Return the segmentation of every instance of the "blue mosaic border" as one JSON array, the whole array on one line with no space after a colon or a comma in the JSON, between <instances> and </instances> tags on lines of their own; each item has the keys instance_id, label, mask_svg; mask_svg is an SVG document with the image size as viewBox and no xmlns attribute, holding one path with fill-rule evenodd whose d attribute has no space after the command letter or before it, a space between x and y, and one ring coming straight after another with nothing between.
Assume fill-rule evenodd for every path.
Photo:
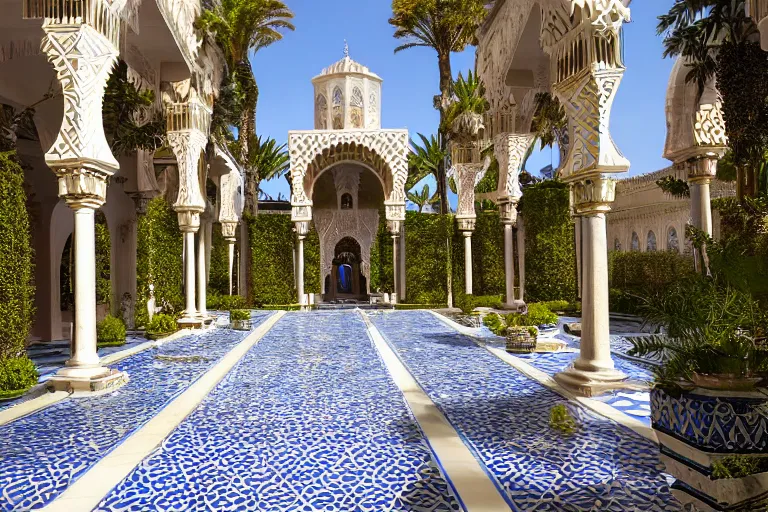
<instances>
[{"instance_id":1,"label":"blue mosaic border","mask_svg":"<svg viewBox=\"0 0 768 512\"><path fill-rule=\"evenodd\" d=\"M469 339L444 326L439 320L424 312L395 312L370 315L373 322L431 398L465 439L498 482L513 510L610 510L625 511L648 510L668 511L679 510L663 474L656 446L617 424L591 414L524 376ZM564 436L549 428L548 419L551 406L565 404L576 417L581 429L571 436Z\"/></svg>"},{"instance_id":2,"label":"blue mosaic border","mask_svg":"<svg viewBox=\"0 0 768 512\"><path fill-rule=\"evenodd\" d=\"M187 336L141 352L116 363L112 367L129 372L130 382L109 395L64 400L0 427L2 471L0 471L0 511L37 509L51 502L93 465L191 385L249 333L224 329L217 329L203 333ZM272 313L258 313L254 317L259 324Z\"/></svg>"}]
</instances>

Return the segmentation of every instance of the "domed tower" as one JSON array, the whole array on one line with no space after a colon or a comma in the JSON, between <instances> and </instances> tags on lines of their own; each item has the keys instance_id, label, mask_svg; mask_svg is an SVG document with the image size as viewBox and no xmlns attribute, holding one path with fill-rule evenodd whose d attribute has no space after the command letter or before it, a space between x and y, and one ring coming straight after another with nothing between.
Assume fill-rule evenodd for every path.
<instances>
[{"instance_id":1,"label":"domed tower","mask_svg":"<svg viewBox=\"0 0 768 512\"><path fill-rule=\"evenodd\" d=\"M345 43L344 56L341 60L326 68L312 80L314 88L315 121L314 125L316 130L346 130L367 129L376 130L381 128L380 108L381 104L381 85L383 80L364 66L350 59L348 48Z\"/></svg>"}]
</instances>

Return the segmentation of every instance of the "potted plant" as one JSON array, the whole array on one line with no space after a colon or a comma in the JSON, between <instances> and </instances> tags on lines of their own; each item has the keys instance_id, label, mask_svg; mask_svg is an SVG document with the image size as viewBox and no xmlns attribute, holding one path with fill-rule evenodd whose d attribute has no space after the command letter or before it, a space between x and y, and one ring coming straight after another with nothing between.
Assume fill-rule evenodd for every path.
<instances>
[{"instance_id":1,"label":"potted plant","mask_svg":"<svg viewBox=\"0 0 768 512\"><path fill-rule=\"evenodd\" d=\"M166 314L155 314L146 327L145 336L151 340L157 340L168 336L178 330L178 325L173 316Z\"/></svg>"},{"instance_id":2,"label":"potted plant","mask_svg":"<svg viewBox=\"0 0 768 512\"><path fill-rule=\"evenodd\" d=\"M251 330L251 316L249 310L239 309L230 310L230 320L231 328L237 330Z\"/></svg>"},{"instance_id":3,"label":"potted plant","mask_svg":"<svg viewBox=\"0 0 768 512\"><path fill-rule=\"evenodd\" d=\"M551 312L545 304L530 304L526 313L511 313L503 317L495 313L487 315L484 319L484 323L496 335L506 337L506 350L510 353L531 353L537 351L550 351L559 350L564 343L560 342L544 345L538 342L539 326L552 324L557 322L558 316Z\"/></svg>"},{"instance_id":4,"label":"potted plant","mask_svg":"<svg viewBox=\"0 0 768 512\"><path fill-rule=\"evenodd\" d=\"M681 503L712 510L756 510L756 504L768 500L768 475L765 464L746 464L757 473L736 469L732 458L768 454L768 393L759 387L768 372L768 352L762 342L766 331L766 318L758 303L749 295L713 279L693 278L673 284L666 291L646 298L641 310L648 321L661 325L666 334L634 339L629 355L656 358L662 362L655 371L655 380L651 395L651 420L661 445L661 458L670 474L677 478L672 490Z\"/></svg>"}]
</instances>

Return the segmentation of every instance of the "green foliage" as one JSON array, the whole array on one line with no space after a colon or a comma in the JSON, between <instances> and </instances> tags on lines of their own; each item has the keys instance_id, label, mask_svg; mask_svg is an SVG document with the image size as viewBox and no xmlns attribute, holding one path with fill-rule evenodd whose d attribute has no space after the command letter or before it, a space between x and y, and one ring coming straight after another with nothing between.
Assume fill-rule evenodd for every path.
<instances>
[{"instance_id":1,"label":"green foliage","mask_svg":"<svg viewBox=\"0 0 768 512\"><path fill-rule=\"evenodd\" d=\"M549 180L526 187L520 206L524 216L525 226L525 234L526 300L532 302L559 300L574 301L576 297L576 275L575 238L570 213L569 191L567 185L556 181Z\"/></svg>"},{"instance_id":2,"label":"green foliage","mask_svg":"<svg viewBox=\"0 0 768 512\"><path fill-rule=\"evenodd\" d=\"M18 356L4 357L0 359L0 398L7 398L19 395L21 391L25 391L36 384L38 379L38 373L33 362L26 355Z\"/></svg>"},{"instance_id":3,"label":"green foliage","mask_svg":"<svg viewBox=\"0 0 768 512\"><path fill-rule=\"evenodd\" d=\"M146 324L148 317L146 304L149 297L149 285L153 284L156 305L163 308L163 312L172 315L184 308L184 298L182 294L183 278L183 238L178 226L177 215L161 196L149 201L146 214L139 217L137 235L137 295L135 315L136 325L141 326Z\"/></svg>"},{"instance_id":4,"label":"green foliage","mask_svg":"<svg viewBox=\"0 0 768 512\"><path fill-rule=\"evenodd\" d=\"M109 315L102 320L103 321L97 323L97 338L99 346L104 346L106 345L113 346L124 345L126 338L126 327L121 319Z\"/></svg>"},{"instance_id":5,"label":"green foliage","mask_svg":"<svg viewBox=\"0 0 768 512\"><path fill-rule=\"evenodd\" d=\"M424 178L431 175L437 179L439 167L447 155L447 152L442 149L437 138L433 134L428 138L419 132L418 135L422 142L421 146L417 144L411 138L410 145L412 150L408 155L409 170L405 190L410 190Z\"/></svg>"},{"instance_id":6,"label":"green foliage","mask_svg":"<svg viewBox=\"0 0 768 512\"><path fill-rule=\"evenodd\" d=\"M575 311L575 304L573 304L563 300L558 300L554 301L550 301L539 303L541 305L554 312L558 312Z\"/></svg>"},{"instance_id":7,"label":"green foliage","mask_svg":"<svg viewBox=\"0 0 768 512\"><path fill-rule=\"evenodd\" d=\"M394 284L393 279L393 249L391 236L388 230L385 216L385 212L382 209L379 214L379 224L377 232L371 248L371 268L370 273L371 283L370 287L372 292L388 293L392 293ZM409 251L408 243L406 243L406 251ZM407 265L409 262L408 257L406 257Z\"/></svg>"},{"instance_id":8,"label":"green foliage","mask_svg":"<svg viewBox=\"0 0 768 512\"><path fill-rule=\"evenodd\" d=\"M439 309L443 309L447 308L447 304L411 304L399 303L394 306L394 310L418 310Z\"/></svg>"},{"instance_id":9,"label":"green foliage","mask_svg":"<svg viewBox=\"0 0 768 512\"><path fill-rule=\"evenodd\" d=\"M498 212L494 211L477 212L475 230L472 236L472 262L473 292L476 297L488 297L479 301L465 295L464 242L463 236L454 222L453 230L452 253L452 274L454 305L459 308L472 310L476 307L499 307L503 300L505 289L503 226L500 221Z\"/></svg>"},{"instance_id":10,"label":"green foliage","mask_svg":"<svg viewBox=\"0 0 768 512\"><path fill-rule=\"evenodd\" d=\"M576 432L577 424L567 408L564 404L559 404L552 407L550 411L549 424L551 429L556 430L565 435L571 435Z\"/></svg>"},{"instance_id":11,"label":"green foliage","mask_svg":"<svg viewBox=\"0 0 768 512\"><path fill-rule=\"evenodd\" d=\"M567 116L564 108L560 103L558 99L549 92L538 92L535 97L535 111L531 127L540 143L540 148L548 147L552 147L554 143L563 144L563 138L567 131ZM531 148L536 144L534 143Z\"/></svg>"},{"instance_id":12,"label":"green foliage","mask_svg":"<svg viewBox=\"0 0 768 512\"><path fill-rule=\"evenodd\" d=\"M629 355L657 357L665 362L655 372L656 381L661 384L676 386L680 380L691 381L694 372L702 374L732 374L738 377L749 377L768 373L768 351L757 342L768 334L768 319L758 303L749 295L739 291L725 283L699 277L693 277L672 283L667 287L645 297L641 312L648 321L663 326L667 335L634 339Z\"/></svg>"},{"instance_id":13,"label":"green foliage","mask_svg":"<svg viewBox=\"0 0 768 512\"><path fill-rule=\"evenodd\" d=\"M247 215L245 219L249 232L249 239L251 255L251 289L249 295L255 305L260 307L265 304L291 304L297 302L297 298L294 283L293 255L294 243L294 235L290 216L278 214L262 214L254 216ZM305 278L315 270L305 267Z\"/></svg>"},{"instance_id":14,"label":"green foliage","mask_svg":"<svg viewBox=\"0 0 768 512\"><path fill-rule=\"evenodd\" d=\"M305 293L321 294L321 283L320 241L318 234L312 222L310 229L304 242L304 256L305 266L304 285Z\"/></svg>"},{"instance_id":15,"label":"green foliage","mask_svg":"<svg viewBox=\"0 0 768 512\"><path fill-rule=\"evenodd\" d=\"M683 198L690 197L690 189L686 180L679 179L672 176L666 176L656 181L656 185L666 193L676 198Z\"/></svg>"},{"instance_id":16,"label":"green foliage","mask_svg":"<svg viewBox=\"0 0 768 512\"><path fill-rule=\"evenodd\" d=\"M235 321L243 321L250 320L250 315L251 315L249 310L241 309L234 309L229 312L230 317L230 321L234 322Z\"/></svg>"},{"instance_id":17,"label":"green foliage","mask_svg":"<svg viewBox=\"0 0 768 512\"><path fill-rule=\"evenodd\" d=\"M164 116L157 114L151 121L140 126L134 119L134 114L141 109L146 109L150 111L155 99L153 90L140 91L128 78L128 66L121 58L110 75L105 91L102 112L102 117L105 134L112 150L115 155L130 154L139 149L153 151L162 146L166 128Z\"/></svg>"},{"instance_id":18,"label":"green foliage","mask_svg":"<svg viewBox=\"0 0 768 512\"><path fill-rule=\"evenodd\" d=\"M759 473L768 472L768 457L764 457L743 455L730 455L713 461L711 465L711 475L713 479L726 479L741 478Z\"/></svg>"},{"instance_id":19,"label":"green foliage","mask_svg":"<svg viewBox=\"0 0 768 512\"><path fill-rule=\"evenodd\" d=\"M158 314L153 316L153 317L146 327L146 333L151 335L164 334L169 334L178 331L178 325L173 316L165 314Z\"/></svg>"},{"instance_id":20,"label":"green foliage","mask_svg":"<svg viewBox=\"0 0 768 512\"><path fill-rule=\"evenodd\" d=\"M677 280L692 276L694 272L692 259L673 251L661 252L630 252L610 251L609 256L609 280L610 292L609 299L611 311L630 314L637 314L640 303L639 297L664 289Z\"/></svg>"},{"instance_id":21,"label":"green foliage","mask_svg":"<svg viewBox=\"0 0 768 512\"><path fill-rule=\"evenodd\" d=\"M300 311L302 307L300 304L289 304L285 305L265 305L259 308L263 310L280 311Z\"/></svg>"},{"instance_id":22,"label":"green foliage","mask_svg":"<svg viewBox=\"0 0 768 512\"><path fill-rule=\"evenodd\" d=\"M495 157L492 158L490 166L483 177L475 188L476 194L485 193L492 193L496 192L498 188L499 170L499 164Z\"/></svg>"},{"instance_id":23,"label":"green foliage","mask_svg":"<svg viewBox=\"0 0 768 512\"><path fill-rule=\"evenodd\" d=\"M430 195L430 189L428 184L425 184L422 189L420 193L407 192L406 194L409 201L410 201L418 207L418 212L422 213L424 207L428 205L435 204L437 201L437 194Z\"/></svg>"},{"instance_id":24,"label":"green foliage","mask_svg":"<svg viewBox=\"0 0 768 512\"><path fill-rule=\"evenodd\" d=\"M110 235L106 219L103 213L97 211L94 225L95 233L96 291L96 298L97 304L111 304L111 242Z\"/></svg>"},{"instance_id":25,"label":"green foliage","mask_svg":"<svg viewBox=\"0 0 768 512\"><path fill-rule=\"evenodd\" d=\"M23 185L24 178L22 169L17 162L15 152L0 153L0 362L6 360L14 360L23 354L34 314L33 257L30 236L30 228ZM0 389L14 389L4 387L0 384Z\"/></svg>"},{"instance_id":26,"label":"green foliage","mask_svg":"<svg viewBox=\"0 0 768 512\"><path fill-rule=\"evenodd\" d=\"M209 295L228 295L229 291L229 261L228 243L221 234L220 224L215 224L212 229L211 251L210 258L209 280L207 290ZM214 302L207 301L207 306L213 309L218 309L214 307L218 299L214 298Z\"/></svg>"},{"instance_id":27,"label":"green foliage","mask_svg":"<svg viewBox=\"0 0 768 512\"><path fill-rule=\"evenodd\" d=\"M445 125L443 131L449 131L456 137L464 140L477 136L480 128L483 124L483 114L490 108L490 104L485 98L485 88L478 75L469 70L465 79L461 72L453 85L453 100L446 110L444 121Z\"/></svg>"},{"instance_id":28,"label":"green foliage","mask_svg":"<svg viewBox=\"0 0 768 512\"><path fill-rule=\"evenodd\" d=\"M495 313L487 314L483 319L483 324L488 327L491 331L498 336L506 336L507 324L504 318L502 318L499 314Z\"/></svg>"},{"instance_id":29,"label":"green foliage","mask_svg":"<svg viewBox=\"0 0 768 512\"><path fill-rule=\"evenodd\" d=\"M455 293L454 307L461 309L467 315L479 307L492 308L500 308L504 298L500 295L483 296L479 295L467 295L463 293Z\"/></svg>"},{"instance_id":30,"label":"green foliage","mask_svg":"<svg viewBox=\"0 0 768 512\"><path fill-rule=\"evenodd\" d=\"M447 302L447 281L448 241L450 237L452 225L452 220L449 216L424 214L410 211L406 213L405 227L406 247L406 300L412 304L442 304Z\"/></svg>"},{"instance_id":31,"label":"green foliage","mask_svg":"<svg viewBox=\"0 0 768 512\"><path fill-rule=\"evenodd\" d=\"M485 17L486 13L483 0L393 0L392 5L393 16L388 22L397 29L393 37L407 41L402 45L396 48L395 52L414 47L427 47L435 49L439 55L448 55L452 52L461 52L469 45L475 43L475 32Z\"/></svg>"},{"instance_id":32,"label":"green foliage","mask_svg":"<svg viewBox=\"0 0 768 512\"><path fill-rule=\"evenodd\" d=\"M534 303L528 305L527 313L521 316L521 323L518 325L538 326L542 325L555 324L558 322L558 318L557 314L553 313L545 303Z\"/></svg>"}]
</instances>

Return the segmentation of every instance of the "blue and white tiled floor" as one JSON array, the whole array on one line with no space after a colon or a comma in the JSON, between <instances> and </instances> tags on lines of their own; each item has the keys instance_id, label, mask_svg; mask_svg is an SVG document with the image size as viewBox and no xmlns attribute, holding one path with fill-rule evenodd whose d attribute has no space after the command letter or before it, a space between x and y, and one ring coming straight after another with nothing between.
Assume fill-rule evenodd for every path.
<instances>
[{"instance_id":1,"label":"blue and white tiled floor","mask_svg":"<svg viewBox=\"0 0 768 512\"><path fill-rule=\"evenodd\" d=\"M371 339L360 311L288 313L248 352L185 420L97 504L98 511L217 510L326 512L335 511L462 511L466 509L427 439ZM616 423L589 413L528 378L466 336L459 334L427 311L368 313L386 342L453 427L479 463L513 511L679 511L669 491L654 445ZM50 503L78 478L195 381L248 334L221 329L189 337L132 356L116 365L132 374L130 384L108 396L66 400L0 427L0 510L29 510ZM548 423L550 408L557 404L567 404L579 422L579 431L569 437L552 430ZM569 362L565 359L545 363L552 368Z\"/></svg>"}]
</instances>

